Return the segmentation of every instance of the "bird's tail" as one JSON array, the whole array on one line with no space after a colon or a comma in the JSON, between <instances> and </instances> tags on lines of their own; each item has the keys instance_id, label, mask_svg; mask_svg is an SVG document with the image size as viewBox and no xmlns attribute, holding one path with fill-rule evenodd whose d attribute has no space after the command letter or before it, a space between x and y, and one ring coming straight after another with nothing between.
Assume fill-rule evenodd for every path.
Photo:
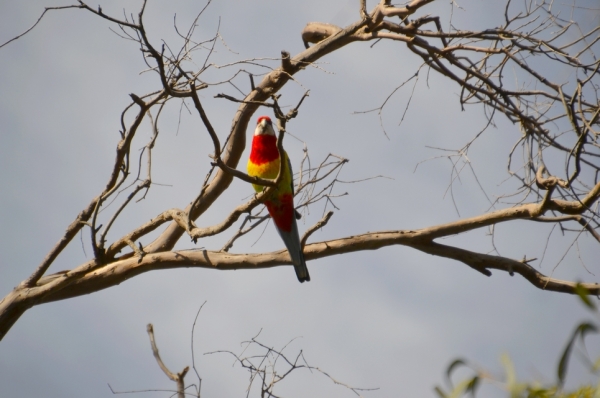
<instances>
[{"instance_id":1,"label":"bird's tail","mask_svg":"<svg viewBox=\"0 0 600 398\"><path fill-rule=\"evenodd\" d=\"M306 281L310 281L310 276L307 268L300 241L295 216L292 220L291 232L285 232L278 228L277 229L284 242L287 249L290 255L298 280L302 283Z\"/></svg>"},{"instance_id":2,"label":"bird's tail","mask_svg":"<svg viewBox=\"0 0 600 398\"><path fill-rule=\"evenodd\" d=\"M292 252L290 250L290 254L298 280L302 283L306 281L310 281L310 277L302 251L300 247L299 250Z\"/></svg>"}]
</instances>

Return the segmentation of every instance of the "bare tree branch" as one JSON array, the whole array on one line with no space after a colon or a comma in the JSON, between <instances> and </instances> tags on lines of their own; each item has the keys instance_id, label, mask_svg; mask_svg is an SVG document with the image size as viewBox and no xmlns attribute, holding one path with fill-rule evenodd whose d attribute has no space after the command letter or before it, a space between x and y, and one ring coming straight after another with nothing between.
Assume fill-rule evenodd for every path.
<instances>
[{"instance_id":1,"label":"bare tree branch","mask_svg":"<svg viewBox=\"0 0 600 398\"><path fill-rule=\"evenodd\" d=\"M440 244L434 240L516 220L550 223L576 238L587 234L600 243L600 219L597 208L600 197L600 121L599 91L600 61L594 52L600 40L600 29L595 27L586 32L573 20L563 20L553 14L552 1L527 2L517 13L508 1L502 26L476 31L455 29L450 22L448 32L443 31L439 16L417 15L434 0L415 0L401 7L382 0L368 13L365 0L358 2L360 19L345 27L316 22L309 23L301 33L306 49L294 56L283 50L280 57L239 60L219 65L212 63L220 29L206 41L192 38L202 9L187 31L175 30L183 43L179 49L163 42L158 45L150 41L143 21L146 0L136 15L114 18L80 0L75 5L47 8L31 28L3 44L0 48L32 31L48 11L73 8L89 12L120 29L120 36L138 43L148 70L157 75L155 91L144 95L130 94L132 101L121 114L121 136L106 184L67 228L33 273L0 302L0 339L26 310L36 305L90 293L113 286L135 276L158 268L195 267L224 270L265 268L291 264L287 251L255 254L228 254L235 240L268 218L264 215L252 227L244 227L263 196L281 182L283 161L276 180L254 178L237 169L246 147L248 124L259 107L268 107L274 111L279 131L277 146L280 153L288 121L297 116L299 108L308 95L307 90L296 106L284 114L277 93L299 73L330 53L354 42L389 40L422 60L422 66L457 84L459 107L480 106L488 123L471 141L451 152L452 169L450 194L463 169L471 169L492 210L475 216L421 229L374 232L306 245L307 237L330 220L331 211L305 233L301 241L307 260L395 245L407 246L423 252L459 261L489 277L491 268L522 275L538 288L574 294L575 283L546 277L528 264L531 260L519 261ZM185 209L172 208L161 212L144 224L128 226L130 232L107 243L109 230L117 220L123 220L140 191L146 195L152 186L152 150L158 134L158 122L165 104L173 98L191 102L204 128L198 132L210 138L213 152L206 164L207 175ZM519 136L508 154L508 175L519 186L492 201L485 191L466 154L473 143L501 115L514 124ZM298 209L306 211L320 200L337 208L333 201L346 193L334 192L339 173L348 159L330 154L314 169L307 153L297 180ZM198 92L223 83L243 93L234 78L249 73L251 90L240 99L224 93L216 95L239 104L228 133L216 130ZM226 192L235 178L268 188L232 210L213 226L197 227L196 222ZM86 226L90 228L89 239L95 258L69 270L45 276L59 255ZM194 243L205 237L221 234L235 224L243 213L249 214L221 250L172 250L186 233ZM131 164L131 145L146 117L152 124L152 136L136 162ZM235 68L230 77L210 82L202 81L205 70ZM563 82L547 71L556 67L568 70L571 81ZM241 67L260 68L262 80L255 85L253 74ZM202 48L207 52L201 62L193 63L193 55ZM403 84L396 86L378 109L381 118L384 105ZM600 293L598 286L591 283L585 284L591 295ZM507 76L512 69L522 81L510 82ZM142 177L142 156L146 156L146 177ZM151 243L142 246L141 238L152 236ZM101 213L116 201L112 214ZM541 68L536 61L542 59L550 68ZM158 235L148 235L164 226Z\"/></svg>"}]
</instances>

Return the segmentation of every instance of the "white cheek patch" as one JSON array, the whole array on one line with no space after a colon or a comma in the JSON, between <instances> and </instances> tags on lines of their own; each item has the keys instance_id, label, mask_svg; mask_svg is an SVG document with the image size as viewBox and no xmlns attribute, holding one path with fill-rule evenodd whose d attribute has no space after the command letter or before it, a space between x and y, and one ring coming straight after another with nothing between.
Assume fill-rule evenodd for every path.
<instances>
[{"instance_id":1,"label":"white cheek patch","mask_svg":"<svg viewBox=\"0 0 600 398\"><path fill-rule=\"evenodd\" d=\"M273 125L267 125L266 127L265 125L264 133L268 135L276 136L275 132L272 126Z\"/></svg>"},{"instance_id":2,"label":"white cheek patch","mask_svg":"<svg viewBox=\"0 0 600 398\"><path fill-rule=\"evenodd\" d=\"M275 134L273 128L268 125L265 125L263 128L259 123L256 128L254 134L255 135L270 135L275 136Z\"/></svg>"}]
</instances>

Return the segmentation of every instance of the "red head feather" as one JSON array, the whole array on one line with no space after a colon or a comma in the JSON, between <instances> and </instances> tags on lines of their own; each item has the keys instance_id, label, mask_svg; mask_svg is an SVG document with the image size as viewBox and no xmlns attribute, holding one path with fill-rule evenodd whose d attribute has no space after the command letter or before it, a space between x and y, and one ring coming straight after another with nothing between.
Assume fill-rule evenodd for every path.
<instances>
[{"instance_id":1,"label":"red head feather","mask_svg":"<svg viewBox=\"0 0 600 398\"><path fill-rule=\"evenodd\" d=\"M272 123L270 117L266 116L260 116L257 121L257 124L260 124L262 120L266 120L268 123Z\"/></svg>"}]
</instances>

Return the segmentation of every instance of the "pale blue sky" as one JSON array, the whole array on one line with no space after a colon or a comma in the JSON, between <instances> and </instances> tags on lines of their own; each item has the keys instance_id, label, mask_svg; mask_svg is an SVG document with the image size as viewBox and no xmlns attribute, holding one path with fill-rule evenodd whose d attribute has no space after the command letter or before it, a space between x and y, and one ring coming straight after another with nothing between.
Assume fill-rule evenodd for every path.
<instances>
[{"instance_id":1,"label":"pale blue sky","mask_svg":"<svg viewBox=\"0 0 600 398\"><path fill-rule=\"evenodd\" d=\"M153 360L145 328L152 321L164 361L174 371L191 364L189 332L198 307L207 300L197 326L196 352L205 397L244 396L248 376L227 357L201 355L214 350L240 350L240 343L260 331L263 342L276 348L301 335L289 348L291 355L302 348L309 363L354 386L381 388L365 397L433 396L433 385L443 382L445 367L459 355L500 374L499 357L506 351L514 360L520 377L553 380L559 354L576 323L588 315L573 296L539 291L521 277L494 271L489 279L460 263L433 257L402 246L308 262L312 282L299 285L290 267L253 271L220 272L198 268L150 272L93 295L35 307L25 313L0 344L0 390L3 396L109 397L108 383L118 390L174 388ZM4 296L33 270L82 208L104 187L118 138L120 112L133 92L139 95L158 89L160 83L152 73L138 74L145 68L137 45L113 35L107 22L81 10L51 11L33 32L0 50L0 186L0 296ZM282 104L295 104L306 87L312 92L288 130L307 145L314 163L330 152L350 159L340 177L348 181L382 174L390 178L338 186L338 193L349 192L335 203L339 208L327 227L311 236L311 242L369 231L420 228L458 219L455 207L446 189L450 180L450 162L444 159L418 163L441 154L426 146L460 148L486 124L480 107L459 111L458 86L433 74L421 76L404 123L397 127L413 84L398 92L383 117L389 140L381 130L377 114L355 115L351 113L379 106L392 89L414 74L421 62L400 43L356 43L322 59L318 67L301 72L282 92ZM358 17L358 1L298 1L250 0L236 3L215 0L201 19L196 38L211 38L221 17L221 34L234 55L219 42L213 63L257 57L277 58L283 48L295 54L303 50L300 33L306 22L317 21L346 24ZM178 132L179 103L172 103L161 120L161 131L153 157L154 181L169 186L157 186L114 227L113 239L168 208L185 206L198 191L208 167L209 139L196 116L183 111ZM468 153L487 195L494 198L515 186L505 182L507 152L521 134L517 127L501 118ZM185 28L205 3L196 1L161 2L149 0L146 15L148 35L158 47L161 38L177 48L172 15ZM549 226L524 222L502 224L496 231L495 242L502 255L514 258L541 257ZM29 27L45 7L70 3L2 1L0 5L0 43ZM584 236L578 246L590 272L585 270L573 250L554 272L554 277L598 281L597 246ZM466 30L499 25L496 2L461 1L453 22ZM353 396L351 392L304 372L281 386L283 396ZM220 137L226 137L236 105L212 98L216 93L239 94L229 85L203 90L201 99ZM461 218L483 213L490 205L468 172L453 188ZM197 223L203 227L215 223L253 192L247 184L239 181ZM277 250L284 246L270 224L257 244L258 233L238 241L231 252ZM51 272L72 268L90 258L89 244L83 249L78 237L53 265ZM553 235L541 271L549 275L574 237ZM493 249L485 230L444 241L487 253ZM441 15L444 28L448 26L449 2L433 2L421 14ZM286 136L285 146L297 169L304 144ZM301 233L321 217L323 209L320 203L299 223ZM219 249L231 234L200 241L197 247ZM104 13L122 16L123 2L102 1ZM572 382L591 379L574 360ZM132 152L142 148L150 134L147 122ZM586 24L599 23L598 11L588 11L583 17ZM140 1L126 2L126 12L137 14ZM196 247L184 236L177 248ZM231 72L219 70L208 76L214 80ZM243 90L249 89L246 77L235 81ZM166 393L146 393L144 397L164 397Z\"/></svg>"}]
</instances>

